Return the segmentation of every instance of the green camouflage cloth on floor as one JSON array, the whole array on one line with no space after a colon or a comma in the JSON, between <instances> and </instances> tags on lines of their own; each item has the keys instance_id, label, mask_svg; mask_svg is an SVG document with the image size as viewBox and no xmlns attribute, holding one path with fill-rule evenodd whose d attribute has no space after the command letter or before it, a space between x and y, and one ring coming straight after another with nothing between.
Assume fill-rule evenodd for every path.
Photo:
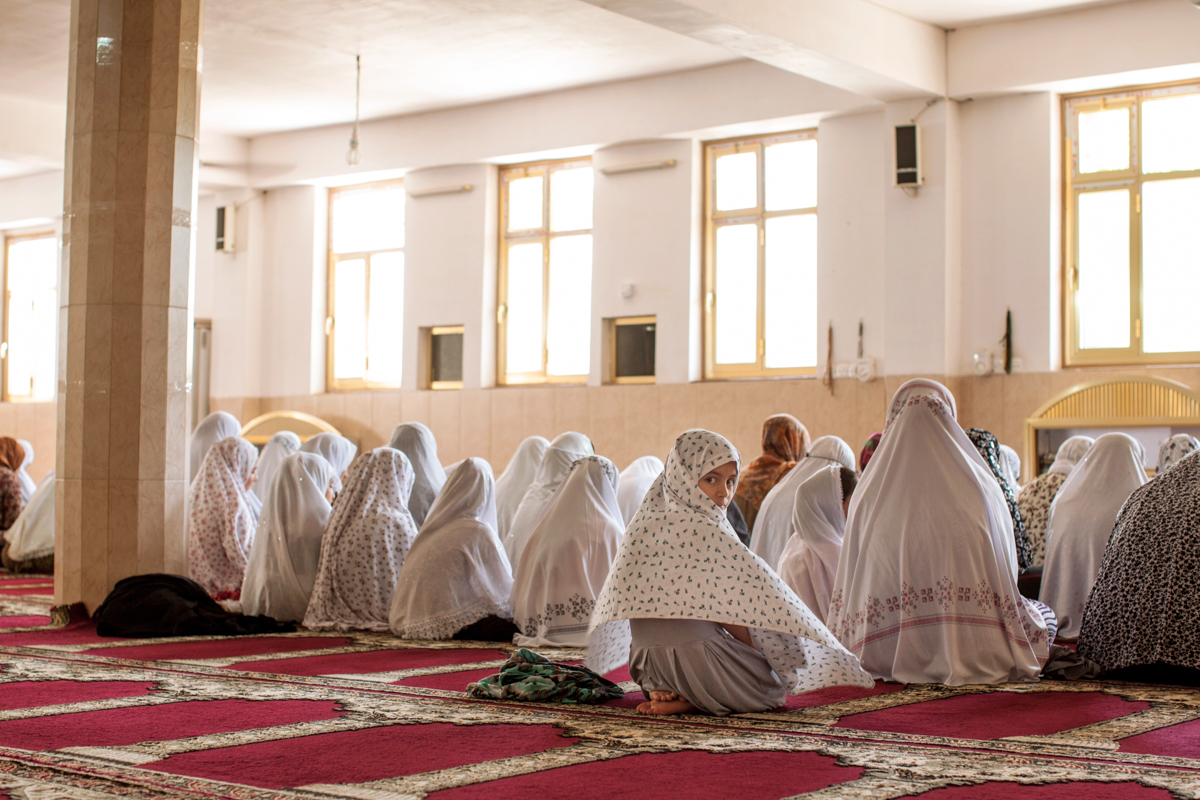
<instances>
[{"instance_id":1,"label":"green camouflage cloth on floor","mask_svg":"<svg viewBox=\"0 0 1200 800\"><path fill-rule=\"evenodd\" d=\"M617 685L585 667L554 662L529 649L521 648L510 657L499 673L469 684L466 690L469 696L479 698L525 701L599 704L609 700L622 698L625 692Z\"/></svg>"}]
</instances>

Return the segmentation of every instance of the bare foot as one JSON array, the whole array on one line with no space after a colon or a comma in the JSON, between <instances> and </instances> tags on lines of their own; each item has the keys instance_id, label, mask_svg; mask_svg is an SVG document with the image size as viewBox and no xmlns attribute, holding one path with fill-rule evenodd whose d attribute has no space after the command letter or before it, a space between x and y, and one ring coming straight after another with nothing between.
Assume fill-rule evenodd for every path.
<instances>
[{"instance_id":1,"label":"bare foot","mask_svg":"<svg viewBox=\"0 0 1200 800\"><path fill-rule=\"evenodd\" d=\"M680 699L679 695L675 693L667 691L652 691L647 694L651 701L666 702L674 701Z\"/></svg>"},{"instance_id":2,"label":"bare foot","mask_svg":"<svg viewBox=\"0 0 1200 800\"><path fill-rule=\"evenodd\" d=\"M692 713L696 710L695 706L686 700L681 698L673 701L661 701L653 700L640 704L636 709L638 713L649 715L663 716Z\"/></svg>"}]
</instances>

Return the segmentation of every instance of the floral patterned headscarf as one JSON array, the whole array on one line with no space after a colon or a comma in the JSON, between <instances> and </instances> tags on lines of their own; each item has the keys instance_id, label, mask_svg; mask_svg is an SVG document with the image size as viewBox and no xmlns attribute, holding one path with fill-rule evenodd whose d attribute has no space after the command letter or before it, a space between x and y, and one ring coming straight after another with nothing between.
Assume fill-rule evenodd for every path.
<instances>
[{"instance_id":1,"label":"floral patterned headscarf","mask_svg":"<svg viewBox=\"0 0 1200 800\"><path fill-rule=\"evenodd\" d=\"M762 454L748 465L739 476L738 487L735 499L749 529L753 530L755 520L762 503L767 494L807 453L810 442L809 432L801 422L790 414L775 414L765 421L762 434Z\"/></svg>"}]
</instances>

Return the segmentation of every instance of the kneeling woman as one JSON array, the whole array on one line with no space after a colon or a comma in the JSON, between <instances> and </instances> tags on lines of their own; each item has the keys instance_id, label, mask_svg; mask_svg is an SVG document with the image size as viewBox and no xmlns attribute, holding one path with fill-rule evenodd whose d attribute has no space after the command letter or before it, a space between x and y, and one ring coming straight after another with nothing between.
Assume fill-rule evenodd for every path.
<instances>
[{"instance_id":1,"label":"kneeling woman","mask_svg":"<svg viewBox=\"0 0 1200 800\"><path fill-rule=\"evenodd\" d=\"M628 660L631 674L650 699L637 708L640 713L660 715L698 711L719 715L763 711L783 705L785 693L799 693L836 685L873 686L860 664L765 563L739 543L724 513L736 489L739 461L737 450L722 436L697 429L680 435L667 459L663 475L655 481L629 527L593 613L588 646L588 666L603 674Z\"/></svg>"}]
</instances>

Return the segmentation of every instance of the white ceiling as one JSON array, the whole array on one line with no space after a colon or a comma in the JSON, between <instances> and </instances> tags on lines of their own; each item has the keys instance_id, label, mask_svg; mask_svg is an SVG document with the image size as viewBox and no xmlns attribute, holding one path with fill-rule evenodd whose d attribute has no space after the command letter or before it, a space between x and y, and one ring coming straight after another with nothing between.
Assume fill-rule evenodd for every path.
<instances>
[{"instance_id":1,"label":"white ceiling","mask_svg":"<svg viewBox=\"0 0 1200 800\"><path fill-rule=\"evenodd\" d=\"M250 136L261 133L346 122L353 119L354 55L363 56L363 119L368 119L489 101L690 68L732 60L731 52L574 0L206 0L201 124L204 131ZM0 95L65 102L70 0L0 0ZM874 0L909 16L946 27L1114 0Z\"/></svg>"},{"instance_id":2,"label":"white ceiling","mask_svg":"<svg viewBox=\"0 0 1200 800\"><path fill-rule=\"evenodd\" d=\"M915 19L945 28L951 28L1016 17L1037 15L1086 6L1114 4L1125 0L870 0L877 5L885 7Z\"/></svg>"}]
</instances>

